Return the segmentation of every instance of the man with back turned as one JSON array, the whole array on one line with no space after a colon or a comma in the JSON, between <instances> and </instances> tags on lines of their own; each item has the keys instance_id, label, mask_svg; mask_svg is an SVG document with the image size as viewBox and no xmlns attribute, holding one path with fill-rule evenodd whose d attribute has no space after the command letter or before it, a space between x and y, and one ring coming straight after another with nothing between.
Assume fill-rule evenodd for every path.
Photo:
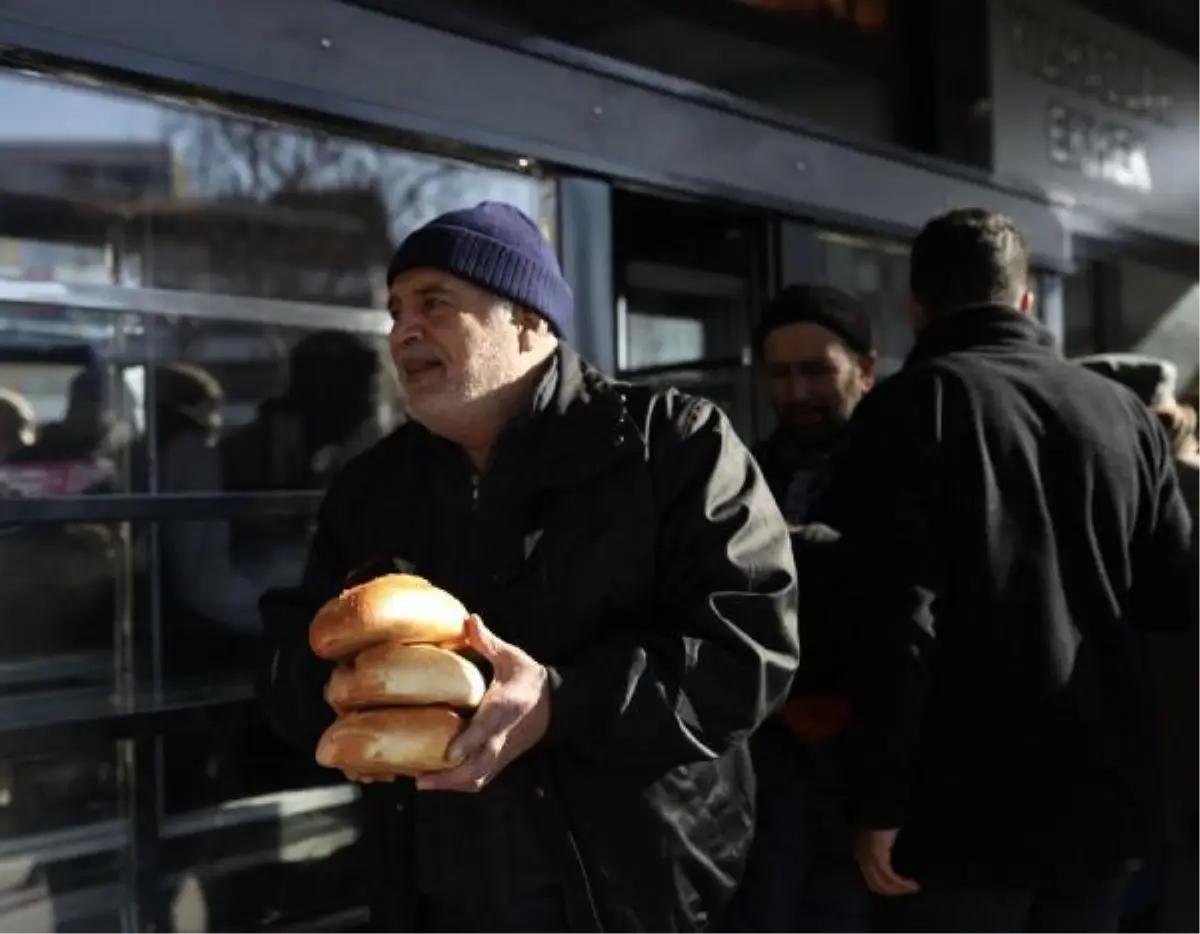
<instances>
[{"instance_id":1,"label":"man with back turned","mask_svg":"<svg viewBox=\"0 0 1200 934\"><path fill-rule=\"evenodd\" d=\"M1120 894L1134 862L1150 854L1161 813L1153 699L1141 629L1196 616L1197 570L1189 555L1190 525L1166 437L1145 406L1129 391L1061 359L1033 316L1028 249L1012 220L980 210L958 210L930 221L912 245L910 310L918 340L902 371L881 384L859 407L827 501L860 585L855 617L860 656L853 787L859 833L856 855L870 888L887 898L884 929L911 931L1115 931Z\"/></svg>"},{"instance_id":2,"label":"man with back turned","mask_svg":"<svg viewBox=\"0 0 1200 934\"><path fill-rule=\"evenodd\" d=\"M314 613L348 581L403 566L455 595L485 622L467 627L472 648L490 664L491 687L457 744L466 761L450 771L364 787L364 830L374 926L388 931L655 931L707 929L741 876L753 820L747 737L784 698L798 662L795 571L785 523L757 466L721 412L706 400L618 384L598 373L561 340L574 304L551 248L530 219L508 205L486 203L437 218L402 242L389 268L391 344L413 420L342 469L325 496L302 586L263 598L266 643L259 687L273 723L282 734L309 751L333 717L320 695L330 667L310 654L305 633Z\"/></svg>"}]
</instances>

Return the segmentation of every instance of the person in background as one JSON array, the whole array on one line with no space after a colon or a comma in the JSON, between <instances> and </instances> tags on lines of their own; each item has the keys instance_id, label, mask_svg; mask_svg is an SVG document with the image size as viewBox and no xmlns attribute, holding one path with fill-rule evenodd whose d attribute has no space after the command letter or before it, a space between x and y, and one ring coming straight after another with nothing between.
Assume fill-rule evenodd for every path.
<instances>
[{"instance_id":1,"label":"person in background","mask_svg":"<svg viewBox=\"0 0 1200 934\"><path fill-rule=\"evenodd\" d=\"M870 317L859 301L838 290L827 286L792 285L783 289L764 311L756 336L756 345L776 423L774 433L754 447L754 454L791 525L807 522L828 478L828 467L857 405L874 384L878 357L874 350Z\"/></svg>"},{"instance_id":2,"label":"person in background","mask_svg":"<svg viewBox=\"0 0 1200 934\"><path fill-rule=\"evenodd\" d=\"M331 667L312 655L306 633L315 612L348 582L402 567L449 591L486 622L468 623L469 644L491 666L491 687L455 747L465 761L451 771L362 787L373 925L383 931L676 931L709 929L741 875L753 825L748 737L785 697L797 664L795 568L784 521L757 466L718 407L703 399L614 384L558 338L573 312L573 299L553 251L532 220L510 205L488 202L434 219L402 242L388 270L391 344L412 420L341 469L324 497L303 583L262 599L266 645L258 683L275 729L310 754L333 717L321 694Z\"/></svg>"},{"instance_id":3,"label":"person in background","mask_svg":"<svg viewBox=\"0 0 1200 934\"><path fill-rule=\"evenodd\" d=\"M869 895L852 857L852 828L847 818L836 745L851 717L842 681L845 596L842 592L836 534L816 522L833 454L837 451L855 408L874 384L876 361L869 315L857 300L833 288L798 284L786 287L765 309L756 336L756 349L777 422L774 432L753 450L791 527L802 603L800 618L802 662L787 703L754 736L751 743L757 779L758 824L746 875L731 909L730 924L739 931L863 931L869 923Z\"/></svg>"},{"instance_id":4,"label":"person in background","mask_svg":"<svg viewBox=\"0 0 1200 934\"><path fill-rule=\"evenodd\" d=\"M265 588L293 579L299 564L263 551L254 562L235 562L231 544L233 523L225 517L161 523L158 534L163 580L164 619L169 627L163 638L163 672L170 678L243 672L252 665L262 628L256 605ZM219 382L209 371L190 363L174 362L155 367L157 491L172 494L211 494L223 488L222 467L218 452L225 394ZM145 437L136 444L143 450L132 459L136 467L148 464Z\"/></svg>"},{"instance_id":5,"label":"person in background","mask_svg":"<svg viewBox=\"0 0 1200 934\"><path fill-rule=\"evenodd\" d=\"M0 464L7 462L13 454L31 446L36 438L36 418L33 408L24 396L8 389L0 388Z\"/></svg>"},{"instance_id":6,"label":"person in background","mask_svg":"<svg viewBox=\"0 0 1200 934\"><path fill-rule=\"evenodd\" d=\"M1166 845L1160 871L1149 878L1158 883L1148 899L1157 918L1156 931L1179 931L1200 929L1198 883L1200 864L1197 849L1198 806L1200 717L1197 698L1200 688L1197 675L1197 659L1200 655L1200 629L1181 619L1181 632L1153 633L1150 646L1159 695L1166 778ZM1116 353L1095 355L1078 359L1079 364L1118 382L1135 393L1156 416L1170 439L1180 486L1193 523L1192 547L1196 550L1200 491L1200 446L1196 438L1197 412L1176 400L1177 370L1170 362L1141 355ZM1136 914L1136 906L1127 903L1126 910Z\"/></svg>"},{"instance_id":7,"label":"person in background","mask_svg":"<svg viewBox=\"0 0 1200 934\"><path fill-rule=\"evenodd\" d=\"M1166 767L1167 820L1165 869L1157 915L1157 930L1165 932L1200 930L1200 804L1197 791L1200 786L1200 714L1197 660L1200 656L1200 632L1193 622L1183 633L1154 634L1151 649L1159 685ZM1158 408L1155 412L1172 442L1179 482L1193 522L1193 564L1197 562L1200 503L1200 441L1197 437L1197 410L1187 404L1176 403Z\"/></svg>"},{"instance_id":8,"label":"person in background","mask_svg":"<svg viewBox=\"0 0 1200 934\"><path fill-rule=\"evenodd\" d=\"M22 463L101 460L112 461L132 442L132 427L120 419L105 384L105 374L100 364L81 369L69 382L65 412L61 421L51 422L42 426L34 443L21 449L10 459Z\"/></svg>"},{"instance_id":9,"label":"person in background","mask_svg":"<svg viewBox=\"0 0 1200 934\"><path fill-rule=\"evenodd\" d=\"M1147 408L1131 392L1062 359L1033 316L1028 247L1018 227L1005 216L968 208L949 212L926 225L911 247L910 310L918 339L902 370L877 388L859 407L827 495L829 523L840 531L856 585L855 640L858 652L851 782L859 827L856 855L871 890L886 897L882 928L897 931L1116 931L1121 896L1133 865L1153 852L1161 820L1161 780L1154 700L1142 629L1197 621L1197 570L1190 546L1192 531L1167 439Z\"/></svg>"},{"instance_id":10,"label":"person in background","mask_svg":"<svg viewBox=\"0 0 1200 934\"><path fill-rule=\"evenodd\" d=\"M284 393L263 403L252 422L229 431L219 444L226 486L233 491L320 489L339 466L377 441L383 434L380 406L384 377L383 359L361 335L324 329L307 335L296 343L289 352L287 385Z\"/></svg>"}]
</instances>

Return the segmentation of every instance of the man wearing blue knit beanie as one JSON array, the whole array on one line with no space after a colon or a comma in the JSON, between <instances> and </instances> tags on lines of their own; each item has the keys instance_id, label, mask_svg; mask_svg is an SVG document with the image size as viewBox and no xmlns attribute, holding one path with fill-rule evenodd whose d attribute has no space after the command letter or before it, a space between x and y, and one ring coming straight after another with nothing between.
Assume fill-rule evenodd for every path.
<instances>
[{"instance_id":1,"label":"man wearing blue knit beanie","mask_svg":"<svg viewBox=\"0 0 1200 934\"><path fill-rule=\"evenodd\" d=\"M798 662L795 571L786 525L756 464L718 407L703 399L616 383L595 370L561 340L575 309L552 248L529 218L509 205L487 202L436 218L402 242L388 270L391 347L412 420L341 470L324 498L304 580L298 588L270 593L262 601L266 645L259 685L269 715L279 733L310 752L335 717L321 694L332 667L310 653L306 629L317 610L344 587L398 570L417 574L460 599L470 613L464 633L490 687L446 756L456 767L410 778L375 771L364 786L363 846L374 926L387 931L700 931L711 929L741 876L752 832L752 781L745 740L784 699Z\"/></svg>"}]
</instances>

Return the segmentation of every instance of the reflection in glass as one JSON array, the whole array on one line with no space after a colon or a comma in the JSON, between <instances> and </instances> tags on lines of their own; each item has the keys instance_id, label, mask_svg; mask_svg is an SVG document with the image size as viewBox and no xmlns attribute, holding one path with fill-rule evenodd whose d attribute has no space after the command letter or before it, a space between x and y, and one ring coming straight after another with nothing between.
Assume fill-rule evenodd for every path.
<instances>
[{"instance_id":1,"label":"reflection in glass","mask_svg":"<svg viewBox=\"0 0 1200 934\"><path fill-rule=\"evenodd\" d=\"M22 434L11 434L0 443L0 496L32 497L116 492L127 488L132 467L130 459L132 440L144 422L137 380L127 364L130 344L139 339L137 318L124 318L67 307L0 302L0 392L27 417Z\"/></svg>"},{"instance_id":2,"label":"reflection in glass","mask_svg":"<svg viewBox=\"0 0 1200 934\"><path fill-rule=\"evenodd\" d=\"M129 845L127 826L119 817L115 745L98 743L69 749L9 754L0 763L0 931L120 930L120 861Z\"/></svg>"},{"instance_id":3,"label":"reflection in glass","mask_svg":"<svg viewBox=\"0 0 1200 934\"><path fill-rule=\"evenodd\" d=\"M177 917L192 919L182 930L240 930L284 917L300 918L361 903L360 874L351 848L359 836L357 787L342 782L340 775L316 767L312 760L278 748L264 725L235 731L231 738L205 733L184 733L163 737L166 804L162 858L164 891Z\"/></svg>"},{"instance_id":4,"label":"reflection in glass","mask_svg":"<svg viewBox=\"0 0 1200 934\"><path fill-rule=\"evenodd\" d=\"M296 583L301 574L311 530L309 517L297 516L159 522L158 527L159 636L164 680L172 686L183 686L198 679L211 680L215 675L245 681L253 665L261 629L257 606L259 596L268 588ZM141 581L145 599L151 582ZM142 599L147 613L150 608L148 600Z\"/></svg>"},{"instance_id":5,"label":"reflection in glass","mask_svg":"<svg viewBox=\"0 0 1200 934\"><path fill-rule=\"evenodd\" d=\"M704 322L691 317L680 317L629 310L626 314L626 338L628 347L626 365L631 368L682 363L703 359L705 353L705 331Z\"/></svg>"},{"instance_id":6,"label":"reflection in glass","mask_svg":"<svg viewBox=\"0 0 1200 934\"><path fill-rule=\"evenodd\" d=\"M156 321L162 363L156 371L156 417L160 492L245 491L321 489L341 465L393 429L401 418L399 390L383 336L350 333L333 329L311 330L272 324L249 324L227 321Z\"/></svg>"},{"instance_id":7,"label":"reflection in glass","mask_svg":"<svg viewBox=\"0 0 1200 934\"><path fill-rule=\"evenodd\" d=\"M382 275L395 245L410 231L441 212L487 199L512 202L534 218L548 222L553 213L542 184L528 175L529 160L513 160L513 172L490 170L452 160L402 152L269 121L171 105L131 95L61 84L47 78L0 73L6 116L0 140L0 275L25 279L114 283L359 307L382 307Z\"/></svg>"},{"instance_id":8,"label":"reflection in glass","mask_svg":"<svg viewBox=\"0 0 1200 934\"><path fill-rule=\"evenodd\" d=\"M110 689L114 675L114 649L120 615L119 578L128 546L120 525L78 522L61 524L0 525L0 620L0 702L57 687L61 689Z\"/></svg>"},{"instance_id":9,"label":"reflection in glass","mask_svg":"<svg viewBox=\"0 0 1200 934\"><path fill-rule=\"evenodd\" d=\"M637 261L625 267L622 294L618 307L618 366L621 371L707 360L741 360L747 345L746 306L747 284L739 278L706 271Z\"/></svg>"},{"instance_id":10,"label":"reflection in glass","mask_svg":"<svg viewBox=\"0 0 1200 934\"><path fill-rule=\"evenodd\" d=\"M880 239L857 237L830 231L820 231L817 235L824 267L823 282L857 297L864 303L871 317L874 343L879 354L879 373L885 376L899 369L912 344L913 335L906 311L908 296L908 249L904 245Z\"/></svg>"},{"instance_id":11,"label":"reflection in glass","mask_svg":"<svg viewBox=\"0 0 1200 934\"><path fill-rule=\"evenodd\" d=\"M383 147L306 129L30 74L0 75L0 494L73 510L68 520L0 526L0 738L17 722L58 722L97 710L213 717L208 729L188 732L121 741L140 771L114 770L112 748L50 756L16 754L0 760L0 930L129 930L133 869L121 815L161 815L157 886L169 906L162 924L176 930L249 929L361 903L349 850L357 835L355 790L277 740L252 709L250 672L261 634L256 602L264 589L300 578L316 496L341 466L400 423L404 407L385 347L384 269L399 239L434 215L486 199L513 202L553 235L553 187L535 178L528 160L512 160L507 171ZM113 522L167 493L175 506L205 506L194 518ZM96 506L110 509L103 522L79 520Z\"/></svg>"}]
</instances>

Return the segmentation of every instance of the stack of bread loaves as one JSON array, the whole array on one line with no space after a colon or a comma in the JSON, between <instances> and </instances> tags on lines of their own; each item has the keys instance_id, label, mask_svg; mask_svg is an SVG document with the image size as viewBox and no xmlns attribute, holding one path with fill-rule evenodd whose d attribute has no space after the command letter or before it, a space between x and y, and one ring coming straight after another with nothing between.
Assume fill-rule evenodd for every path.
<instances>
[{"instance_id":1,"label":"stack of bread loaves","mask_svg":"<svg viewBox=\"0 0 1200 934\"><path fill-rule=\"evenodd\" d=\"M458 599L417 576L392 573L346 590L323 607L310 624L310 645L317 656L338 662L326 686L325 697L339 716L318 742L317 762L363 781L387 781L398 775L414 776L455 767L447 748L465 725L458 711L477 708L487 688L478 668L454 650L463 644L467 611Z\"/></svg>"}]
</instances>

